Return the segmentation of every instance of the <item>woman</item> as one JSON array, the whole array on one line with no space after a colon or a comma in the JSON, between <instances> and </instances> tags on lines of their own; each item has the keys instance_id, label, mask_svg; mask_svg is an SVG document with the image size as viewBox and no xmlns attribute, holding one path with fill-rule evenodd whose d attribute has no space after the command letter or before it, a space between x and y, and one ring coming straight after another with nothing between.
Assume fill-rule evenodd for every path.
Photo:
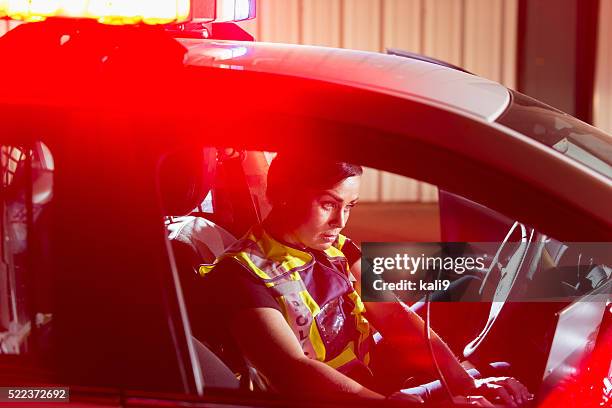
<instances>
[{"instance_id":1,"label":"woman","mask_svg":"<svg viewBox=\"0 0 612 408\"><path fill-rule=\"evenodd\" d=\"M423 323L418 316L396 304L363 304L359 296L360 253L357 246L341 234L352 209L358 201L362 170L360 166L339 162L309 159L280 153L269 168L267 195L273 209L262 225L255 226L211 266L202 266L199 271L204 276L211 305L208 309L220 325L221 315L226 330L250 365L256 368L277 391L288 393L349 393L365 397L385 398L380 391L384 389L376 375L392 361L378 361L380 354L374 340L375 326L389 344L401 343L403 350L412 350L404 360L405 379L411 374L411 355L425 355L428 347L422 339ZM445 344L434 334L434 347L449 386L455 395L466 395L476 388L475 382L459 363ZM528 391L514 379L489 380L484 388L513 405L521 403L528 398ZM394 393L409 400L418 401L419 397ZM218 341L227 342L228 338L221 335ZM430 362L425 365L433 373Z\"/></svg>"}]
</instances>

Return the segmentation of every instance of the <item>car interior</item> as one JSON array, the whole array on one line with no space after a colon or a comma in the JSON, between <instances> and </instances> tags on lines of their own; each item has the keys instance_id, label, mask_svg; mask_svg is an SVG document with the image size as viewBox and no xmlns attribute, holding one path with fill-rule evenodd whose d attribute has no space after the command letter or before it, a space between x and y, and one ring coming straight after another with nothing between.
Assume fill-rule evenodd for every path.
<instances>
[{"instance_id":1,"label":"car interior","mask_svg":"<svg viewBox=\"0 0 612 408\"><path fill-rule=\"evenodd\" d=\"M490 361L511 360L515 370L530 381L533 388L541 379L541 370L533 370L534 363L545 366L546 344L550 344L556 325L554 310L559 310L571 303L568 298L574 299L604 284L610 277L610 269L604 262L606 246L590 247L587 251L599 253L601 268L592 268L594 260L579 262L585 247L563 244L475 202L445 191L439 191L439 202L432 205L438 213L436 222L442 242L493 242L491 253L497 252L493 268L474 272L472 287L480 287L483 302L437 302L432 305L432 325L458 354L462 354L485 373ZM218 234L231 235L225 242L229 244L243 235L251 225L262 221L269 210L265 196L265 175L274 154L269 152L240 151L224 148L216 149L206 148L203 155L217 164L203 163L201 149L186 155L178 152L182 159L177 167L172 164L172 156L166 157L167 166L162 164L159 178L164 208L169 209L166 220L192 326L197 327L197 294L189 292L200 278L196 273L197 265L211 262L219 255ZM189 216L207 223L205 228L198 231L190 230L210 251L202 251L175 238L172 227L180 223L181 216ZM236 371L235 356L226 356L223 350L215 350L211 353L235 368L224 371L237 374L243 389L264 390L266 385L258 382L256 373L243 366ZM526 363L511 346L504 349L502 339L520 325L527 327L524 333L513 333L518 338L523 336L529 352L540 357ZM351 231L350 221L345 234L367 240L368 233L384 241L402 241L395 229L386 240L383 231L375 229ZM555 295L560 301L535 305L509 301L504 308L490 308L490 301L504 304L509 299L532 299ZM512 260L528 258L532 268L518 277L505 272ZM470 316L478 324L457 326L455 317ZM189 180L199 184L202 188L174 183L177 177L187 171L182 181ZM532 249L527 253L520 251L520 240L532 243ZM423 314L422 301L409 304L418 314ZM368 214L355 211L354 218L368 220ZM549 285L551 272L557 274L556 287ZM474 245L464 251L473 253L483 249ZM526 322L520 317L528 312L535 317ZM211 257L202 257L198 252L208 252ZM200 328L193 331L208 330L212 328ZM538 285L538 279L548 283ZM203 170L193 172L194 166ZM403 240L411 240L407 233ZM203 368L210 363L202 361ZM182 199L181 206L175 202Z\"/></svg>"},{"instance_id":2,"label":"car interior","mask_svg":"<svg viewBox=\"0 0 612 408\"><path fill-rule=\"evenodd\" d=\"M584 295L609 284L612 271L609 246L605 244L582 245L559 242L471 200L440 190L437 201L429 205L435 214L430 223L432 241L497 243L495 261L485 270L475 271L471 286L490 297L488 302L435 302L431 308L432 326L458 355L462 355L486 375L488 362L508 360L515 374L531 389L537 389L542 382L542 374L549 361L549 354L557 328L559 312ZM246 365L237 350L214 349L201 334L215 329L198 325L198 309L202 307L197 288L201 278L197 272L198 265L212 262L255 224L264 220L270 208L265 197L267 171L275 153L220 147L190 147L164 154L157 167L157 187L169 243L192 333L192 346L198 359L202 386L211 389L265 391L267 387L253 368ZM51 344L47 339L53 325L53 313L44 300L50 284L40 273L36 275L37 306L36 322L31 322L22 304L28 297L20 271L28 269L24 249L28 244L37 245L36 269L43 269L49 250L45 238L48 208L53 198L53 174L55 167L51 153L43 143L36 143L27 160L25 149L13 146L2 146L2 269L0 275L0 356L25 354L33 346L27 339L31 324L35 324L39 331L38 346ZM364 203L364 211L355 210L345 232L359 243L371 240L403 242L412 240L410 233L411 219L394 219L394 225L407 225L405 237L395 228L385 235L386 222L371 223L379 210L375 203ZM514 296L519 300L558 296L559 301L540 303L506 301ZM509 266L518 256L531 266L517 269L515 275L508 274ZM422 301L406 305L423 314ZM522 346L518 349L504 339L511 335ZM32 189L27 189L19 182L24 178L32 180ZM465 253L476 253L482 249L475 245L464 249ZM531 242L530 250L521 250L521 242ZM491 300L502 302L503 308L491 307ZM551 274L555 276L553 286L537 283L550 281ZM596 336L589 343L603 341ZM457 324L462 319L473 324ZM610 327L606 320L601 327ZM505 292L504 298L494 298Z\"/></svg>"}]
</instances>

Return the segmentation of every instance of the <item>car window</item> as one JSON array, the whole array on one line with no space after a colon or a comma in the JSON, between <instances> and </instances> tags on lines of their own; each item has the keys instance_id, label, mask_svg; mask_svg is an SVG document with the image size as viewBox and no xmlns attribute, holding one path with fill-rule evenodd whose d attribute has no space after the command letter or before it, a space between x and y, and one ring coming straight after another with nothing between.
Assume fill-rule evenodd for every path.
<instances>
[{"instance_id":1,"label":"car window","mask_svg":"<svg viewBox=\"0 0 612 408\"><path fill-rule=\"evenodd\" d=\"M497 121L502 124L552 148L570 158L612 179L612 136L567 114L522 94L513 91L513 98L509 107Z\"/></svg>"},{"instance_id":2,"label":"car window","mask_svg":"<svg viewBox=\"0 0 612 408\"><path fill-rule=\"evenodd\" d=\"M30 145L0 145L0 178L1 182L0 205L0 230L2 238L0 244L0 355L17 355L27 357L49 357L51 345L51 329L53 325L53 302L49 276L46 272L50 254L46 239L49 227L48 208L53 199L53 176L55 168L52 153L43 142L37 142Z\"/></svg>"},{"instance_id":3,"label":"car window","mask_svg":"<svg viewBox=\"0 0 612 408\"><path fill-rule=\"evenodd\" d=\"M54 139L29 143L1 144L0 152L0 383L16 385L58 384L74 386L103 387L110 389L189 392L196 387L180 371L191 369L183 338L180 310L176 310L176 288L172 283L162 227L150 223L154 232L147 234L136 228L133 239L123 239L140 219L147 219L146 211L159 213L142 205L155 199L154 190L130 196L131 191L139 186L139 182L125 181L146 166L136 164L127 171L119 169L126 190L115 195L118 176L104 178L111 168L98 163L90 167L93 156L81 145L69 143L71 132L65 129L61 143L52 144ZM161 258L142 266L154 253L162 254ZM130 211L135 211L128 223L123 217ZM134 197L142 198L141 205L135 203ZM102 155L99 144L94 153ZM84 130L78 129L75 133L82 135ZM13 140L28 140L18 136Z\"/></svg>"},{"instance_id":4,"label":"car window","mask_svg":"<svg viewBox=\"0 0 612 408\"><path fill-rule=\"evenodd\" d=\"M433 243L454 242L460 244L453 247L454 257L486 253L488 257L480 268L464 275L450 277L461 282L461 293L470 293L470 297L454 298L457 302L438 303L432 309L432 324L459 356L471 341L476 339L487 320L491 300L501 303L512 301L524 302L536 300L547 302L575 299L606 284L610 280L612 273L609 244L577 243L561 242L488 207L430 184L423 184L406 176L364 166L359 203L350 210L350 218L342 233L362 248L369 243ZM192 203L186 207L196 209L189 214L206 227L190 229L190 238L179 243L170 233L193 334L220 358L230 371L244 380L249 371L241 371L241 354L234 348L216 345L222 328L201 319L205 310L210 310L200 290L206 279L197 269L203 264L212 264L231 248L251 227L265 219L271 207L266 194L267 172L277 153L220 147L215 156L208 156L215 164L216 173L201 196L215 204L213 213L202 212ZM528 340L542 345L546 343L551 321L537 320ZM199 254L195 242L205 245L215 256L206 260ZM247 389L266 389L266 384L259 384L255 375ZM419 300L412 299L405 304L419 309ZM483 323L457 325L458 319ZM226 241L220 239L227 231L232 237ZM527 365L518 369L529 370ZM296 183L292 188L301 189ZM510 319L518 319L514 313Z\"/></svg>"}]
</instances>

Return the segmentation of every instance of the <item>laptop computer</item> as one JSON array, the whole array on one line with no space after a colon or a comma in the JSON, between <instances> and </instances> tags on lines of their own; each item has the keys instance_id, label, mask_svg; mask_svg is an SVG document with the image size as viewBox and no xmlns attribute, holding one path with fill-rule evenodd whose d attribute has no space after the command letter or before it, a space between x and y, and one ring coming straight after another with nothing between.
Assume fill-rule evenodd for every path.
<instances>
[{"instance_id":1,"label":"laptop computer","mask_svg":"<svg viewBox=\"0 0 612 408\"><path fill-rule=\"evenodd\" d=\"M604 314L612 299L612 280L609 279L605 284L578 299L557 313L557 320L555 333L550 348L548 357L543 375L543 381L537 396L537 401L542 402L552 391L565 383L571 383L579 374L585 363L592 354L596 344Z\"/></svg>"}]
</instances>

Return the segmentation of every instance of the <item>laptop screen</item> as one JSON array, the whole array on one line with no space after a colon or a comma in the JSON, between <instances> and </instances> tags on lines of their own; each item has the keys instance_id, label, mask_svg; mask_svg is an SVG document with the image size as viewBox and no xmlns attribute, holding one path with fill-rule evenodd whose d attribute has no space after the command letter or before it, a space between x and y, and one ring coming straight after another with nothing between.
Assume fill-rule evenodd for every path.
<instances>
[{"instance_id":1,"label":"laptop screen","mask_svg":"<svg viewBox=\"0 0 612 408\"><path fill-rule=\"evenodd\" d=\"M606 306L611 299L612 280L569 305L559 312L556 329L543 376L543 381L540 396L547 394L558 385L563 382L570 381L579 374L579 371L594 349Z\"/></svg>"}]
</instances>

